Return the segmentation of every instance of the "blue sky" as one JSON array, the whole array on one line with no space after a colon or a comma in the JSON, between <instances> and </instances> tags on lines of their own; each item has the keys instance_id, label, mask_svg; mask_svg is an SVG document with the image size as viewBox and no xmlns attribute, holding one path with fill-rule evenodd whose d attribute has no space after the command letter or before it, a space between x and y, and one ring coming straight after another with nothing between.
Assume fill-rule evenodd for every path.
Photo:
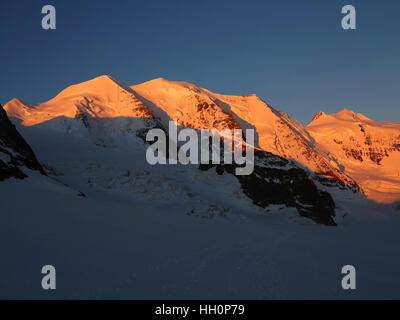
<instances>
[{"instance_id":1,"label":"blue sky","mask_svg":"<svg viewBox=\"0 0 400 320\"><path fill-rule=\"evenodd\" d=\"M400 0L364 0L360 1L310 0L237 1L233 0L178 1L174 0L153 1L45 0L2 0L0 4L0 102L4 103L16 96L32 104L46 101L69 85L81 82L103 74L108 74L125 84L131 85L159 77L176 80L191 82L215 92L227 94L244 94L255 93L275 107L305 124L321 109L330 114L346 107L362 113L376 120L400 122ZM57 12L57 30L46 31L41 28L41 7L46 4L55 5ZM341 8L348 3L354 5L357 11L357 30L344 31L341 27Z\"/></svg>"}]
</instances>

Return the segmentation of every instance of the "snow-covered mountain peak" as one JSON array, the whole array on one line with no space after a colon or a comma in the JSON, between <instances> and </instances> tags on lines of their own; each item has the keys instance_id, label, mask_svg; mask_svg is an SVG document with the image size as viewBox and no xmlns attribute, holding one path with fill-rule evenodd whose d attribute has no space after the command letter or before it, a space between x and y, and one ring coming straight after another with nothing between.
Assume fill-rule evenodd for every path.
<instances>
[{"instance_id":1,"label":"snow-covered mountain peak","mask_svg":"<svg viewBox=\"0 0 400 320\"><path fill-rule=\"evenodd\" d=\"M52 99L46 102L35 105L28 104L18 99L14 99L5 105L5 109L10 117L21 119L23 125L28 126L35 125L59 117L74 118L80 114L85 114L94 118L138 117L145 118L150 118L154 116L148 109L135 95L130 88L126 87L119 83L109 76L101 76L79 84L69 86Z\"/></svg>"},{"instance_id":2,"label":"snow-covered mountain peak","mask_svg":"<svg viewBox=\"0 0 400 320\"><path fill-rule=\"evenodd\" d=\"M374 121L363 115L348 109L344 109L337 113L318 118L309 123L306 128L310 133L317 143L316 147L321 153L325 153L330 160L340 163L342 170L358 182L363 188L369 198L379 202L392 202L400 199L400 124Z\"/></svg>"},{"instance_id":3,"label":"snow-covered mountain peak","mask_svg":"<svg viewBox=\"0 0 400 320\"><path fill-rule=\"evenodd\" d=\"M353 121L358 121L369 120L367 117L360 113L357 113L352 110L348 109L349 108L345 108L340 111L336 113L331 115L333 117L336 119L340 120Z\"/></svg>"},{"instance_id":4,"label":"snow-covered mountain peak","mask_svg":"<svg viewBox=\"0 0 400 320\"><path fill-rule=\"evenodd\" d=\"M326 113L321 110L322 111L320 111L316 114L315 115L312 119L309 124L321 118L322 117L326 116Z\"/></svg>"},{"instance_id":5,"label":"snow-covered mountain peak","mask_svg":"<svg viewBox=\"0 0 400 320\"><path fill-rule=\"evenodd\" d=\"M110 98L116 93L116 89L122 86L109 75L103 75L81 83L72 85L63 90L56 96L49 101L55 101L69 97L79 96L81 95L86 96L91 94L105 96Z\"/></svg>"},{"instance_id":6,"label":"snow-covered mountain peak","mask_svg":"<svg viewBox=\"0 0 400 320\"><path fill-rule=\"evenodd\" d=\"M336 113L337 115L350 116L354 115L355 113L354 111L348 108L344 108L340 110L340 111Z\"/></svg>"},{"instance_id":7,"label":"snow-covered mountain peak","mask_svg":"<svg viewBox=\"0 0 400 320\"><path fill-rule=\"evenodd\" d=\"M179 81L173 81L160 77L140 84L131 86L132 89L140 91L153 91L158 92L159 95L162 95L162 93L167 94L170 96L174 96L189 95L195 93L204 93L205 90L193 84L187 82Z\"/></svg>"},{"instance_id":8,"label":"snow-covered mountain peak","mask_svg":"<svg viewBox=\"0 0 400 320\"><path fill-rule=\"evenodd\" d=\"M364 115L360 113L357 113L347 108L345 108L340 111L336 113L331 114L327 114L323 111L319 111L312 119L307 126L307 128L309 128L316 125L324 124L327 122L332 122L343 121L354 122L358 123L367 121L373 121Z\"/></svg>"}]
</instances>

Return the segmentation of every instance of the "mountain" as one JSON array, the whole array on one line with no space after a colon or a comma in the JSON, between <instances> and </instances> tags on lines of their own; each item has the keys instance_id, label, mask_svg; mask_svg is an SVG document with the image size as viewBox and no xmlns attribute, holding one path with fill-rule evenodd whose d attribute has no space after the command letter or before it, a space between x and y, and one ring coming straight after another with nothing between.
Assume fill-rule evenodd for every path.
<instances>
[{"instance_id":1,"label":"mountain","mask_svg":"<svg viewBox=\"0 0 400 320\"><path fill-rule=\"evenodd\" d=\"M317 174L316 178L322 181L321 176L348 186L358 188L357 183L334 166L314 148L315 142L304 127L285 114L271 107L256 95L240 96L233 96L217 94L189 83L173 81L160 78L130 87L142 100L150 102L149 106L162 111L158 113L165 124L170 118L180 125L198 129L211 129L238 128L255 130L255 147L267 152L275 154L285 158L294 160Z\"/></svg>"},{"instance_id":2,"label":"mountain","mask_svg":"<svg viewBox=\"0 0 400 320\"><path fill-rule=\"evenodd\" d=\"M137 86L127 87L108 76L101 76L89 81L69 87L47 102L34 105L14 99L5 105L7 112L39 153L41 160L47 168L63 176L64 182L88 193L87 188L116 189L132 189L136 192L141 192L141 186L154 196L166 196L157 191L160 185L174 189L184 188L181 181L176 181L176 173L169 165L168 169L151 166L145 160L146 146L144 142L145 133L152 128L162 128L167 134L168 120L174 120L179 126L200 129L218 129L253 128L257 131L255 171L248 177L233 176L241 192L257 206L263 208L273 205L282 205L296 208L299 214L322 224L335 225L335 204L329 193L321 188L320 183L340 187L357 185L332 166L312 148L312 140L303 127L282 113L270 107L255 95L239 97L218 95L191 84L158 79ZM216 173L232 175L233 171L231 165L201 166L202 170L208 170L215 166ZM209 196L190 187L187 194L198 193L202 202ZM216 174L210 178L218 187L219 179ZM157 181L153 191L148 189ZM178 170L183 170L181 166L177 166Z\"/></svg>"},{"instance_id":3,"label":"mountain","mask_svg":"<svg viewBox=\"0 0 400 320\"><path fill-rule=\"evenodd\" d=\"M400 124L374 121L359 113L354 112L348 109L344 109L337 113L328 115L320 111L306 127L308 131L316 142L316 149L332 161L338 163L340 170L354 179L361 186L368 198L378 202L389 203L400 200Z\"/></svg>"},{"instance_id":4,"label":"mountain","mask_svg":"<svg viewBox=\"0 0 400 320\"><path fill-rule=\"evenodd\" d=\"M104 140L108 138L108 143L115 143L112 138L113 132L122 128L126 130L134 131L137 135L143 138L143 134L142 130L157 127L158 123L154 119L153 115L145 105L136 98L129 88L124 86L108 76L101 76L77 85L73 85L60 92L57 96L47 102L35 105L24 102L16 98L7 103L5 107L9 116L21 120L23 126L31 126L43 123L50 122L57 127L63 127L67 131L82 131L82 126L85 136L89 130L89 136L95 143L102 144L106 143ZM110 121L107 119L114 119L113 123L117 127L110 127ZM65 121L68 119L73 119L76 121ZM91 121L96 118L98 121Z\"/></svg>"},{"instance_id":5,"label":"mountain","mask_svg":"<svg viewBox=\"0 0 400 320\"><path fill-rule=\"evenodd\" d=\"M27 169L39 171L40 173L45 174L43 168L39 163L33 151L16 129L9 119L3 107L0 104L0 181L13 177L14 178L22 179L27 177L27 173L23 172Z\"/></svg>"},{"instance_id":6,"label":"mountain","mask_svg":"<svg viewBox=\"0 0 400 320\"><path fill-rule=\"evenodd\" d=\"M388 299L398 298L400 260L398 253L400 216L395 204L388 205L369 201L341 178L350 176L341 161L323 148L317 132L302 126L255 96L235 97L218 95L192 85L157 79L139 86L127 87L109 77L104 76L67 88L51 101L34 105L14 98L5 107L15 128L0 111L0 160L9 165L10 154L22 161L16 167L29 177L22 179L8 178L0 182L0 246L3 257L0 272L6 276L0 278L0 298L15 299L61 299L337 299ZM246 176L235 176L235 164L149 165L145 156L149 146L144 138L147 130L155 128L167 131L166 123L170 119L189 127L248 128L257 127L254 173ZM351 292L341 289L341 268L349 263L355 266L362 284ZM57 289L50 292L40 286L40 268L45 264L54 265L57 271ZM362 168L368 161L375 168L381 167L398 152L390 151L378 164L363 154L363 162L350 158ZM347 132L340 119L332 119L333 134L341 133L349 142L353 131ZM47 176L24 165L25 160L39 166L28 149L33 150ZM315 173L321 163L338 176L334 179ZM322 112L314 119L315 123L329 117ZM378 134L389 141L390 130ZM363 126L364 130L372 136L371 128ZM151 85L167 88L150 90ZM194 99L193 91L201 91Z\"/></svg>"},{"instance_id":7,"label":"mountain","mask_svg":"<svg viewBox=\"0 0 400 320\"><path fill-rule=\"evenodd\" d=\"M129 88L126 88L108 76L101 76L77 85L73 85L60 92L56 97L44 103L37 105L32 105L15 98L5 105L7 112L10 117L15 117L21 119L24 126L30 126L50 120L61 116L71 118L84 114L94 117L101 118L131 117L138 118L152 118L151 112L131 93Z\"/></svg>"},{"instance_id":8,"label":"mountain","mask_svg":"<svg viewBox=\"0 0 400 320\"><path fill-rule=\"evenodd\" d=\"M86 183L93 187L102 175L104 179L104 168L114 161L117 153L121 159L116 161L128 170L132 165L128 162L134 160L138 169L149 170L144 157L146 147L145 135L150 128L160 128L168 134L168 123L171 119L180 127L199 129L255 129L256 171L249 177L236 177L244 193L258 206L267 207L274 204L283 204L296 207L299 213L320 223L333 224L335 205L330 196L324 195L326 191L333 193L331 187L363 192L372 200L389 203L399 199L400 173L397 165L399 158L399 124L379 123L346 109L334 115L327 115L322 111L305 127L265 102L256 95L236 96L218 94L186 82L171 81L161 78L128 87L108 76L101 76L91 80L68 87L51 100L35 105L14 98L5 105L5 110L38 149L43 151L46 142L46 150L59 150L68 156L61 158L51 152L43 156L47 167L64 172L70 169L72 163L77 167L88 166L85 170L91 172ZM217 172L231 174L233 169L228 165L205 165L202 169L216 168ZM99 155L97 147L104 148ZM293 181L301 187L292 187ZM289 195L285 200L282 194ZM315 195L308 197L306 193ZM98 168L93 168L94 162ZM68 183L74 183L72 178Z\"/></svg>"}]
</instances>

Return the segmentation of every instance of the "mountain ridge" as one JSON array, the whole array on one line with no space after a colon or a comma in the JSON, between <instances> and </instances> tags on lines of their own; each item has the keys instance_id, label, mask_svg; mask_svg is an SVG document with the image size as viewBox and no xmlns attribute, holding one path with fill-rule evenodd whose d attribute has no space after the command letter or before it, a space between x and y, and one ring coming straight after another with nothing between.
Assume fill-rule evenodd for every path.
<instances>
[{"instance_id":1,"label":"mountain ridge","mask_svg":"<svg viewBox=\"0 0 400 320\"><path fill-rule=\"evenodd\" d=\"M371 187L371 183L366 183L355 173L356 168L347 169L348 158L360 159L360 152L364 154L361 158L365 158L365 154L379 166L383 163L388 152L397 153L397 142L391 145L382 134L370 143L378 143L380 138L385 140L384 151L370 146L362 151L347 145L343 152L328 149L338 144L333 140L328 142L321 138L327 129L326 122L341 123L342 129L332 124L329 133L348 134L350 141L352 129L341 130L348 124L356 124L356 129L361 131L372 126L374 132L381 129L396 130L398 125L394 123L379 123L349 109L343 109L332 116L320 111L306 127L302 125L282 112L272 107L255 94L238 96L218 94L184 81L170 81L164 78L158 78L136 85L126 86L109 76L100 76L91 80L67 87L55 97L46 102L32 105L15 98L6 104L5 108L10 117L20 119L23 126L33 126L61 116L69 118L83 117L87 120L98 118L130 117L139 119L148 118L151 123L147 128L163 125L166 129L168 121L173 121L179 126L197 129L255 129L255 148L292 160L315 173L315 178L324 183L328 183L325 178L337 181L344 186L361 190L365 187L379 189L379 186ZM377 184L387 183L376 179ZM363 143L368 142L368 138L364 137ZM346 165L341 162L345 158ZM379 196L373 199L379 201ZM371 192L365 194L370 197Z\"/></svg>"}]
</instances>

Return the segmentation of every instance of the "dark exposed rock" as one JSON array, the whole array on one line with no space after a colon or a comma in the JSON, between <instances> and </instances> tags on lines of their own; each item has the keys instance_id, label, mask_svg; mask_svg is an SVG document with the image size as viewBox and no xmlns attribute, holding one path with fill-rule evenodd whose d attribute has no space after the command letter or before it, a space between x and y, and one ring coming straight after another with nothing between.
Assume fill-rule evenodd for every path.
<instances>
[{"instance_id":1,"label":"dark exposed rock","mask_svg":"<svg viewBox=\"0 0 400 320\"><path fill-rule=\"evenodd\" d=\"M249 175L236 176L235 171L236 165L232 164L223 164L219 165L211 164L201 164L200 169L205 171L215 166L217 174L222 174L226 172L234 175L239 181L245 194L252 199L253 203L264 208L269 205L278 204L283 204L289 207L295 207L300 215L311 219L317 223L335 227L336 224L333 218L335 215L335 204L329 193L318 189L314 182L306 171L299 167L290 165L288 160L267 152L256 151L255 156L255 165L253 173Z\"/></svg>"},{"instance_id":2,"label":"dark exposed rock","mask_svg":"<svg viewBox=\"0 0 400 320\"><path fill-rule=\"evenodd\" d=\"M2 156L0 159L0 181L13 177L19 179L27 177L25 173L21 169L21 167L26 167L32 170L36 170L45 175L45 173L42 167L39 163L33 151L16 129L14 124L12 124L2 106L0 104L0 155Z\"/></svg>"},{"instance_id":3,"label":"dark exposed rock","mask_svg":"<svg viewBox=\"0 0 400 320\"><path fill-rule=\"evenodd\" d=\"M334 142L337 144L343 144L343 141L335 139L334 138Z\"/></svg>"},{"instance_id":4,"label":"dark exposed rock","mask_svg":"<svg viewBox=\"0 0 400 320\"><path fill-rule=\"evenodd\" d=\"M365 144L369 146L373 145L372 144L371 137L370 136L366 136L365 139Z\"/></svg>"}]
</instances>

